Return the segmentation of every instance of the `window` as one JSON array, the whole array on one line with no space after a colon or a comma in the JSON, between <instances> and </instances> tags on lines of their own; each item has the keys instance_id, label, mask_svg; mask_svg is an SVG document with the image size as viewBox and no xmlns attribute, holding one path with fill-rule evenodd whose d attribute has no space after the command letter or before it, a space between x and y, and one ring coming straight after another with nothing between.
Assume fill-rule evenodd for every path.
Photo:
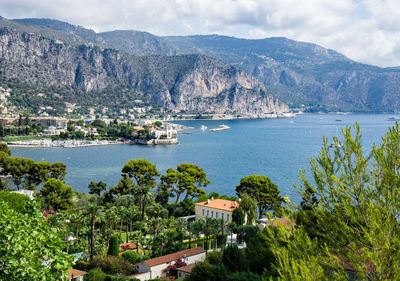
<instances>
[{"instance_id":1,"label":"window","mask_svg":"<svg viewBox=\"0 0 400 281\"><path fill-rule=\"evenodd\" d=\"M205 216L205 210L203 208L202 213L202 215Z\"/></svg>"},{"instance_id":2,"label":"window","mask_svg":"<svg viewBox=\"0 0 400 281\"><path fill-rule=\"evenodd\" d=\"M218 212L216 212L216 218L218 218Z\"/></svg>"},{"instance_id":3,"label":"window","mask_svg":"<svg viewBox=\"0 0 400 281\"><path fill-rule=\"evenodd\" d=\"M211 219L213 217L214 213L214 211L211 211Z\"/></svg>"},{"instance_id":4,"label":"window","mask_svg":"<svg viewBox=\"0 0 400 281\"><path fill-rule=\"evenodd\" d=\"M226 221L230 220L229 219L229 214L227 214L227 218Z\"/></svg>"},{"instance_id":5,"label":"window","mask_svg":"<svg viewBox=\"0 0 400 281\"><path fill-rule=\"evenodd\" d=\"M224 213L222 213L221 217L222 215L222 219L224 219Z\"/></svg>"},{"instance_id":6,"label":"window","mask_svg":"<svg viewBox=\"0 0 400 281\"><path fill-rule=\"evenodd\" d=\"M207 217L209 217L209 210L207 210Z\"/></svg>"}]
</instances>

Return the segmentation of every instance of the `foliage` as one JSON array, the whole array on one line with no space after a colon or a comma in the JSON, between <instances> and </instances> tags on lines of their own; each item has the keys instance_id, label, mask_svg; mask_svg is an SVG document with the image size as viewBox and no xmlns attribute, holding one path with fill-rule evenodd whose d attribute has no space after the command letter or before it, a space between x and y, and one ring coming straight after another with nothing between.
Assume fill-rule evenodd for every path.
<instances>
[{"instance_id":1,"label":"foliage","mask_svg":"<svg viewBox=\"0 0 400 281\"><path fill-rule=\"evenodd\" d=\"M265 212L271 210L278 210L280 206L282 200L279 194L279 190L277 186L271 181L269 177L265 176L255 175L251 175L241 179L240 184L236 187L236 191L238 195L246 193L250 196L256 200L258 207L260 216Z\"/></svg>"},{"instance_id":2,"label":"foliage","mask_svg":"<svg viewBox=\"0 0 400 281\"><path fill-rule=\"evenodd\" d=\"M134 267L132 264L121 257L117 256L97 256L99 257L95 257L89 266L89 268L101 268L103 272L104 272L108 274L121 274L126 275L133 274L134 272Z\"/></svg>"},{"instance_id":3,"label":"foliage","mask_svg":"<svg viewBox=\"0 0 400 281\"><path fill-rule=\"evenodd\" d=\"M240 272L247 271L248 269L248 264L245 252L237 247L237 245L231 245L227 247L226 247L223 252L223 257L222 259L223 263L227 270L231 272Z\"/></svg>"},{"instance_id":4,"label":"foliage","mask_svg":"<svg viewBox=\"0 0 400 281\"><path fill-rule=\"evenodd\" d=\"M71 258L63 250L65 245L58 231L50 227L46 220L41 213L39 208L33 203L28 203L23 212L17 212L4 202L0 200L0 242L0 262L2 266L0 273L0 280L20 281L51 280L66 280L67 272L71 265Z\"/></svg>"},{"instance_id":5,"label":"foliage","mask_svg":"<svg viewBox=\"0 0 400 281\"><path fill-rule=\"evenodd\" d=\"M98 196L100 196L102 192L106 191L107 185L105 182L101 181L97 182L91 181L89 184L88 188L89 190L89 194L94 194Z\"/></svg>"},{"instance_id":6,"label":"foliage","mask_svg":"<svg viewBox=\"0 0 400 281\"><path fill-rule=\"evenodd\" d=\"M159 174L155 165L148 161L144 159L137 159L128 161L122 168L122 173L123 177L129 176L127 177L134 179L134 184L133 194L138 198L141 212L142 216L142 220L144 219L145 209L146 205L149 200L149 193L151 189L155 187L157 183L156 178Z\"/></svg>"},{"instance_id":7,"label":"foliage","mask_svg":"<svg viewBox=\"0 0 400 281\"><path fill-rule=\"evenodd\" d=\"M260 276L254 273L245 271L247 272L238 272L230 273L227 277L226 281L261 281L262 279Z\"/></svg>"},{"instance_id":8,"label":"foliage","mask_svg":"<svg viewBox=\"0 0 400 281\"><path fill-rule=\"evenodd\" d=\"M172 211L172 215L175 215L176 209L181 198L183 195L183 201L189 198L192 199L197 198L206 193L202 188L206 186L209 182L203 169L195 165L186 163L188 164L179 164L176 170L171 168L167 170L166 174L161 176L161 182L158 189L158 193L165 194L167 199L169 197L174 199L174 203Z\"/></svg>"},{"instance_id":9,"label":"foliage","mask_svg":"<svg viewBox=\"0 0 400 281\"><path fill-rule=\"evenodd\" d=\"M194 267L188 279L190 281L220 281L225 280L227 273L225 268L220 264L214 265L216 264L211 264L207 261L200 263Z\"/></svg>"},{"instance_id":10,"label":"foliage","mask_svg":"<svg viewBox=\"0 0 400 281\"><path fill-rule=\"evenodd\" d=\"M255 273L262 274L266 270L271 272L271 265L275 258L271 247L275 241L271 241L270 237L266 231L258 231L254 236L249 239L246 250L249 267L251 271Z\"/></svg>"},{"instance_id":11,"label":"foliage","mask_svg":"<svg viewBox=\"0 0 400 281\"><path fill-rule=\"evenodd\" d=\"M102 268L95 268L88 271L84 278L85 281L105 281L106 279L106 274L100 269Z\"/></svg>"},{"instance_id":12,"label":"foliage","mask_svg":"<svg viewBox=\"0 0 400 281\"><path fill-rule=\"evenodd\" d=\"M42 197L44 205L47 209L54 210L64 210L70 208L72 205L73 189L62 181L52 178L45 182L41 191L40 192L40 196Z\"/></svg>"},{"instance_id":13,"label":"foliage","mask_svg":"<svg viewBox=\"0 0 400 281\"><path fill-rule=\"evenodd\" d=\"M108 254L110 256L118 256L119 254L119 235L112 235L109 243Z\"/></svg>"},{"instance_id":14,"label":"foliage","mask_svg":"<svg viewBox=\"0 0 400 281\"><path fill-rule=\"evenodd\" d=\"M11 156L11 152L8 146L5 142L0 142L0 152L2 152L9 156Z\"/></svg>"},{"instance_id":15,"label":"foliage","mask_svg":"<svg viewBox=\"0 0 400 281\"><path fill-rule=\"evenodd\" d=\"M239 226L243 225L245 222L245 214L243 210L244 209L238 208L234 210L232 214L232 222Z\"/></svg>"},{"instance_id":16,"label":"foliage","mask_svg":"<svg viewBox=\"0 0 400 281\"><path fill-rule=\"evenodd\" d=\"M257 202L250 196L246 193L241 193L240 195L239 193L240 201L240 209L243 210L243 211L246 216L246 223L250 225L252 225L257 217Z\"/></svg>"},{"instance_id":17,"label":"foliage","mask_svg":"<svg viewBox=\"0 0 400 281\"><path fill-rule=\"evenodd\" d=\"M129 251L126 251L121 254L122 258L123 258L133 264L135 264L140 261L141 261L141 255L135 251L127 250Z\"/></svg>"},{"instance_id":18,"label":"foliage","mask_svg":"<svg viewBox=\"0 0 400 281\"><path fill-rule=\"evenodd\" d=\"M66 166L63 164L58 162L50 164L50 163L43 161L36 162L31 159L26 158L9 156L9 155L3 152L0 152L0 159L1 175L5 176L10 175L14 183L18 189L23 185L27 188L32 189L51 178L62 180L64 179L66 172Z\"/></svg>"},{"instance_id":19,"label":"foliage","mask_svg":"<svg viewBox=\"0 0 400 281\"><path fill-rule=\"evenodd\" d=\"M0 190L0 202L4 202L8 204L8 206L14 210L14 211L19 212L23 211L25 207L30 201L29 197L25 195L12 192L5 190Z\"/></svg>"}]
</instances>

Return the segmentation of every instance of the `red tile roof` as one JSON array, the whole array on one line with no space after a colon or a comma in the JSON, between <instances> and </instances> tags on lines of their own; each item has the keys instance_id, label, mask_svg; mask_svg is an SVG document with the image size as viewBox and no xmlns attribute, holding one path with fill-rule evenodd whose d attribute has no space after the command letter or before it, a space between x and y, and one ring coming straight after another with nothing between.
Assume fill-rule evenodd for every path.
<instances>
[{"instance_id":1,"label":"red tile roof","mask_svg":"<svg viewBox=\"0 0 400 281\"><path fill-rule=\"evenodd\" d=\"M178 260L185 257L188 257L200 254L205 253L205 250L201 247L196 247L198 248L193 248L174 253L167 255L147 260L144 262L147 266L151 267L162 264L167 263Z\"/></svg>"},{"instance_id":2,"label":"red tile roof","mask_svg":"<svg viewBox=\"0 0 400 281\"><path fill-rule=\"evenodd\" d=\"M201 206L228 211L233 211L237 208L239 207L239 203L237 201L233 201L224 199L209 199L209 200L202 202L196 203L196 205Z\"/></svg>"},{"instance_id":3,"label":"red tile roof","mask_svg":"<svg viewBox=\"0 0 400 281\"><path fill-rule=\"evenodd\" d=\"M86 273L86 271L82 271L77 269L70 268L72 269L69 269L68 274L69 279L75 278L77 277L84 276Z\"/></svg>"},{"instance_id":4,"label":"red tile roof","mask_svg":"<svg viewBox=\"0 0 400 281\"><path fill-rule=\"evenodd\" d=\"M187 273L191 273L191 272L196 265L194 262L193 264L190 264L176 269L179 271L185 272Z\"/></svg>"},{"instance_id":5,"label":"red tile roof","mask_svg":"<svg viewBox=\"0 0 400 281\"><path fill-rule=\"evenodd\" d=\"M132 243L123 243L119 245L120 249L120 251L132 250L136 250L137 248L136 244Z\"/></svg>"}]
</instances>

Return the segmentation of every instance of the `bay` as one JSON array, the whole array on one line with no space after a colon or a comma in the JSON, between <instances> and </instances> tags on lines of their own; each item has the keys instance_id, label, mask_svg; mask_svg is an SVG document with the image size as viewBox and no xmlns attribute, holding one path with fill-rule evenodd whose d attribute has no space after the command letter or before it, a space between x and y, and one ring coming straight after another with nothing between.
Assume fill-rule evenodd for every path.
<instances>
[{"instance_id":1,"label":"bay","mask_svg":"<svg viewBox=\"0 0 400 281\"><path fill-rule=\"evenodd\" d=\"M122 167L128 160L142 158L147 159L157 165L160 172L165 172L168 167L175 167L180 163L194 163L204 168L211 182L205 190L230 195L235 195L235 187L242 177L253 174L260 174L269 176L279 187L282 195L289 195L294 201L298 201L298 195L293 187L293 183L298 183L298 174L300 169L308 169L310 157L316 156L321 147L323 136L331 137L341 135L341 128L360 122L363 135L363 143L366 151L370 150L374 142L379 142L388 127L394 125L394 121L388 119L394 115L380 114L351 114L347 115L325 114L306 114L288 119L232 120L211 120L181 121L177 123L192 127L189 134L179 134L179 145L162 146L114 145L93 147L69 148L12 148L13 155L27 157L52 162L59 161L66 164L68 172L66 182L78 191L87 191L87 186L91 180L103 180L113 187L121 177L120 172ZM215 132L199 130L202 125L212 128L217 127L222 124L230 126L230 130Z\"/></svg>"}]
</instances>

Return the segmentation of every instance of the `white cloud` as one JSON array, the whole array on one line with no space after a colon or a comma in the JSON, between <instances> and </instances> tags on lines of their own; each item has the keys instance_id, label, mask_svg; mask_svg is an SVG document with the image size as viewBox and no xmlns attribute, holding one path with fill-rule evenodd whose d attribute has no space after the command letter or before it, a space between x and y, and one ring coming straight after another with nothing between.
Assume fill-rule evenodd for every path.
<instances>
[{"instance_id":1,"label":"white cloud","mask_svg":"<svg viewBox=\"0 0 400 281\"><path fill-rule=\"evenodd\" d=\"M55 18L102 31L117 29L132 29L148 31L160 35L219 34L250 38L260 38L274 36L283 36L298 40L314 42L343 53L354 60L382 66L400 66L400 0L257 0L115 0L111 1L89 0L1 0L1 11L6 18L39 17Z\"/></svg>"}]
</instances>

